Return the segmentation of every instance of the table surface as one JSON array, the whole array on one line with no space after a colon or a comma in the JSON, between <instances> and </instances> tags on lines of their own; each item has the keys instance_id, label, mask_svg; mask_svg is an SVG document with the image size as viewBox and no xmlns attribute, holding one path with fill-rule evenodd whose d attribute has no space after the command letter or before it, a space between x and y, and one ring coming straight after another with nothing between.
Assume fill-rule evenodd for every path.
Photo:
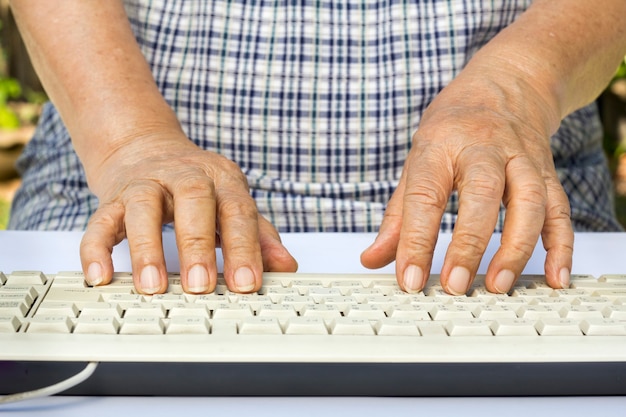
<instances>
[{"instance_id":1,"label":"table surface","mask_svg":"<svg viewBox=\"0 0 626 417\"><path fill-rule=\"evenodd\" d=\"M626 397L565 397L485 398L311 398L220 397L202 398L168 397L51 397L0 406L0 417L12 415L44 416L98 416L137 413L154 416L189 415L205 415L210 412L225 415L286 416L353 415L370 416L391 415L398 416L435 413L439 416L529 416L553 416L557 415L586 416L600 411L609 415L622 415L626 409ZM50 273L65 270L80 270L78 251L82 232L25 232L1 231L0 236L0 270L6 272L14 270L35 269ZM364 269L359 262L359 253L374 240L374 234L284 234L282 239L299 263L299 272L382 272ZM586 273L598 276L604 273L626 273L626 233L582 233L576 235L573 273ZM173 234L164 234L164 245L167 265L170 272L179 270ZM120 271L130 271L130 262L127 245L123 242L113 251L114 267ZM440 270L451 235L442 233L439 237L433 260L433 273ZM545 252L539 243L524 273L542 273ZM484 272L491 256L498 247L499 235L494 235L478 272ZM394 265L389 265L381 270L393 273Z\"/></svg>"}]
</instances>

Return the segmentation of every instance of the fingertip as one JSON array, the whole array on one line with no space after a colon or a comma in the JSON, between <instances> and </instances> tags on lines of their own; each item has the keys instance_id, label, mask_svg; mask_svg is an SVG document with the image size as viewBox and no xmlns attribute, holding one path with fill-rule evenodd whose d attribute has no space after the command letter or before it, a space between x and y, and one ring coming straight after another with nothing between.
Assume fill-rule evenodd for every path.
<instances>
[{"instance_id":1,"label":"fingertip","mask_svg":"<svg viewBox=\"0 0 626 417\"><path fill-rule=\"evenodd\" d=\"M559 275L558 273L560 288L564 289L569 288L570 284L571 274L569 268L564 267L559 270Z\"/></svg>"},{"instance_id":2,"label":"fingertip","mask_svg":"<svg viewBox=\"0 0 626 417\"><path fill-rule=\"evenodd\" d=\"M504 294L508 293L511 289L516 280L516 274L512 271L508 269L503 269L497 273L494 279L490 282L489 288L495 293L500 294Z\"/></svg>"},{"instance_id":3,"label":"fingertip","mask_svg":"<svg viewBox=\"0 0 626 417\"><path fill-rule=\"evenodd\" d=\"M296 272L298 268L298 262L281 242L279 239L273 240L275 239L261 239L261 252L263 260L263 270L270 272Z\"/></svg>"},{"instance_id":4,"label":"fingertip","mask_svg":"<svg viewBox=\"0 0 626 417\"><path fill-rule=\"evenodd\" d=\"M408 265L403 272L401 281L399 283L406 293L417 293L421 291L424 287L425 279L423 270L419 266L413 265Z\"/></svg>"},{"instance_id":5,"label":"fingertip","mask_svg":"<svg viewBox=\"0 0 626 417\"><path fill-rule=\"evenodd\" d=\"M456 295L462 295L466 294L471 284L472 279L472 275L469 269L465 267L461 266L454 266L449 273L446 281L442 283L445 289L449 294Z\"/></svg>"},{"instance_id":6,"label":"fingertip","mask_svg":"<svg viewBox=\"0 0 626 417\"><path fill-rule=\"evenodd\" d=\"M142 267L138 275L138 282L136 282L136 289L142 293L147 295L151 295L165 292L167 289L168 283L166 275L155 265L149 264Z\"/></svg>"},{"instance_id":7,"label":"fingertip","mask_svg":"<svg viewBox=\"0 0 626 417\"><path fill-rule=\"evenodd\" d=\"M112 277L112 266L109 266L105 269L100 262L94 261L92 262L88 262L88 265L86 269L84 269L84 274L86 283L90 286L94 286L105 285L111 281Z\"/></svg>"},{"instance_id":8,"label":"fingertip","mask_svg":"<svg viewBox=\"0 0 626 417\"><path fill-rule=\"evenodd\" d=\"M252 292L259 289L261 285L260 283L260 279L257 279L257 276L252 269L246 266L242 266L235 271L233 275L233 284L237 292L243 293L247 293Z\"/></svg>"},{"instance_id":9,"label":"fingertip","mask_svg":"<svg viewBox=\"0 0 626 417\"><path fill-rule=\"evenodd\" d=\"M212 292L215 288L216 284L216 274L210 272L206 266L201 264L196 264L189 268L185 278L182 281L185 293L196 294L203 294Z\"/></svg>"},{"instance_id":10,"label":"fingertip","mask_svg":"<svg viewBox=\"0 0 626 417\"><path fill-rule=\"evenodd\" d=\"M382 226L374 241L360 254L360 261L363 266L369 269L376 269L381 268L389 264L395 260L398 246L399 236L399 229L392 232L388 228Z\"/></svg>"}]
</instances>

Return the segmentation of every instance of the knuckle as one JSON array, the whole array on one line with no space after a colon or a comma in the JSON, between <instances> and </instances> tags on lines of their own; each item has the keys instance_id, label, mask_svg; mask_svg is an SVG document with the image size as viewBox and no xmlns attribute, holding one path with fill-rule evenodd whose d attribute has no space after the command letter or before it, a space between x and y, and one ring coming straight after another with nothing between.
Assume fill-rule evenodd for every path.
<instances>
[{"instance_id":1,"label":"knuckle","mask_svg":"<svg viewBox=\"0 0 626 417\"><path fill-rule=\"evenodd\" d=\"M88 229L93 229L94 227L98 229L117 231L120 227L121 221L123 219L124 211L123 205L119 203L106 203L98 208L91 217L88 223Z\"/></svg>"},{"instance_id":2,"label":"knuckle","mask_svg":"<svg viewBox=\"0 0 626 417\"><path fill-rule=\"evenodd\" d=\"M401 235L401 240L402 244L409 253L431 253L433 250L433 242L425 234L416 232L407 231L403 231Z\"/></svg>"},{"instance_id":3,"label":"knuckle","mask_svg":"<svg viewBox=\"0 0 626 417\"><path fill-rule=\"evenodd\" d=\"M469 180L464 184L460 184L460 190L462 190L462 195L482 202L485 201L501 201L503 192L503 182L498 178L491 175L487 172L477 172L469 178Z\"/></svg>"},{"instance_id":4,"label":"knuckle","mask_svg":"<svg viewBox=\"0 0 626 417\"><path fill-rule=\"evenodd\" d=\"M508 257L514 259L529 259L534 251L537 242L531 241L520 240L516 240L509 243L507 249Z\"/></svg>"},{"instance_id":5,"label":"knuckle","mask_svg":"<svg viewBox=\"0 0 626 417\"><path fill-rule=\"evenodd\" d=\"M560 203L556 204L551 204L547 206L546 213L546 220L551 222L556 221L566 221L569 223L571 220L571 209L569 203Z\"/></svg>"},{"instance_id":6,"label":"knuckle","mask_svg":"<svg viewBox=\"0 0 626 417\"><path fill-rule=\"evenodd\" d=\"M146 180L138 180L130 183L123 194L123 199L125 204L148 204L153 205L157 201L161 201L163 198L163 191L160 185L152 181Z\"/></svg>"},{"instance_id":7,"label":"knuckle","mask_svg":"<svg viewBox=\"0 0 626 417\"><path fill-rule=\"evenodd\" d=\"M450 250L457 254L463 254L464 257L476 258L482 256L486 249L488 242L488 238L471 230L462 230L459 228L455 230L453 239L450 245Z\"/></svg>"},{"instance_id":8,"label":"knuckle","mask_svg":"<svg viewBox=\"0 0 626 417\"><path fill-rule=\"evenodd\" d=\"M425 207L427 209L431 208L441 210L446 206L449 196L448 190L440 183L433 179L425 178L411 187L407 187L405 191L404 198L405 204L413 205L418 204Z\"/></svg>"},{"instance_id":9,"label":"knuckle","mask_svg":"<svg viewBox=\"0 0 626 417\"><path fill-rule=\"evenodd\" d=\"M188 199L214 199L214 183L212 179L203 174L194 174L192 175L184 176L174 184L174 189L176 194L185 196Z\"/></svg>"},{"instance_id":10,"label":"knuckle","mask_svg":"<svg viewBox=\"0 0 626 417\"><path fill-rule=\"evenodd\" d=\"M529 181L522 184L520 184L516 194L508 198L506 204L508 206L512 205L523 206L525 211L531 211L543 215L546 211L547 203L548 201L546 188L544 183L537 181Z\"/></svg>"},{"instance_id":11,"label":"knuckle","mask_svg":"<svg viewBox=\"0 0 626 417\"><path fill-rule=\"evenodd\" d=\"M190 254L196 253L198 254L205 255L208 249L214 249L215 243L215 239L208 236L199 235L197 236L179 236L177 240L177 245L181 253Z\"/></svg>"},{"instance_id":12,"label":"knuckle","mask_svg":"<svg viewBox=\"0 0 626 417\"><path fill-rule=\"evenodd\" d=\"M255 221L258 219L258 212L253 200L247 195L243 195L241 196L232 196L229 198L220 199L219 204L219 213L221 218L226 218L230 219L237 218L245 218L246 220Z\"/></svg>"}]
</instances>

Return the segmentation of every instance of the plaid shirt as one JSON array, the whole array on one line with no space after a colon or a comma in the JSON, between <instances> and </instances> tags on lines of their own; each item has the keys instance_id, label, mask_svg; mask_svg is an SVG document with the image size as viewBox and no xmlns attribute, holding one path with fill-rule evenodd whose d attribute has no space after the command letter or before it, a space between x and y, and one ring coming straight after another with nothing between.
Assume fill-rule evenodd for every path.
<instances>
[{"instance_id":1,"label":"plaid shirt","mask_svg":"<svg viewBox=\"0 0 626 417\"><path fill-rule=\"evenodd\" d=\"M457 75L471 55L526 9L532 0L461 1L457 0L332 0L328 1L220 0L127 0L126 7L132 28L162 93L177 114L188 137L204 149L218 152L237 162L246 175L260 211L282 232L320 231L367 232L378 230L387 202L398 183L403 164L422 113L439 91ZM82 229L97 206L97 199L87 188L84 172L71 144L70 137L53 105L46 106L36 133L19 162L24 182L14 201L10 227L24 229ZM571 201L573 226L578 230L619 230L613 211L611 182L601 145L602 136L596 108L591 106L569 116L551 142L558 173ZM459 202L453 194L441 223L443 232L454 228ZM501 209L497 230L501 230L504 213Z\"/></svg>"}]
</instances>

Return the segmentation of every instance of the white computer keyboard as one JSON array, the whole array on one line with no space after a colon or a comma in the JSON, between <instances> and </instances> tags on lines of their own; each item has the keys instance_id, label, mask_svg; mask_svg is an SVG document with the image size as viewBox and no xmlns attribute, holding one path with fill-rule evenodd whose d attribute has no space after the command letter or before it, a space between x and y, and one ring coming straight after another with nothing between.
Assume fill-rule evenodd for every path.
<instances>
[{"instance_id":1,"label":"white computer keyboard","mask_svg":"<svg viewBox=\"0 0 626 417\"><path fill-rule=\"evenodd\" d=\"M171 274L168 293L151 296L136 294L130 273L116 273L111 285L87 288L80 272L45 274L36 270L0 273L0 363L12 363L14 373L36 372L37 367L90 362L110 363L109 373L102 373L103 382L118 378L117 382L97 383L79 393L151 394L170 371L177 377L178 394L200 394L223 393L230 384L241 393L255 394L438 395L433 389L446 389L446 395L599 393L593 389L616 387L611 393L626 392L626 275L572 276L571 287L559 291L546 286L544 276L522 276L508 295L487 293L479 276L466 296L450 296L441 289L438 276L433 275L422 293L411 295L399 290L394 275L300 274L265 273L263 289L256 294L235 294L220 280L214 293L202 295L184 294L178 274ZM575 392L571 389L580 369L585 371L585 390ZM327 383L311 385L301 381L317 374ZM219 376L211 386L200 368ZM393 391L383 385L388 378L404 389ZM485 371L490 383L477 381ZM144 379L136 382L137 372L144 374ZM0 382L0 393L9 389ZM455 380L459 390L450 388ZM22 377L20 387L28 385Z\"/></svg>"}]
</instances>

